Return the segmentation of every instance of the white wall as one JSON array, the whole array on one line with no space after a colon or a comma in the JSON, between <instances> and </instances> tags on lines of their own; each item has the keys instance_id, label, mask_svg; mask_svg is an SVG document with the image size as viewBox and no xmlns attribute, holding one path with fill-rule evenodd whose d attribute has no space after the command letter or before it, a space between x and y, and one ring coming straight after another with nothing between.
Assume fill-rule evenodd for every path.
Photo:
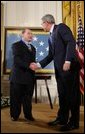
<instances>
[{"instance_id":1,"label":"white wall","mask_svg":"<svg viewBox=\"0 0 85 134\"><path fill-rule=\"evenodd\" d=\"M4 3L5 7L4 18L4 26L26 26L41 27L41 17L44 15L49 13L50 14L54 15L56 22L57 23L61 22L62 20L62 10L61 1L56 2L58 1L8 1Z\"/></svg>"},{"instance_id":2,"label":"white wall","mask_svg":"<svg viewBox=\"0 0 85 134\"><path fill-rule=\"evenodd\" d=\"M4 4L4 26L9 27L9 26L14 27L28 26L31 27L41 27L41 17L46 14L52 14L55 18L57 24L61 22L62 22L62 1L2 1ZM54 100L57 95L58 97L56 84L55 77L53 76L51 81L47 82L49 83L49 85L51 96L53 98L53 102ZM43 102L43 98L41 97L47 97L47 93L44 82L40 81L38 83L38 98L39 96L42 100ZM4 47L2 47L3 51L4 53Z\"/></svg>"}]
</instances>

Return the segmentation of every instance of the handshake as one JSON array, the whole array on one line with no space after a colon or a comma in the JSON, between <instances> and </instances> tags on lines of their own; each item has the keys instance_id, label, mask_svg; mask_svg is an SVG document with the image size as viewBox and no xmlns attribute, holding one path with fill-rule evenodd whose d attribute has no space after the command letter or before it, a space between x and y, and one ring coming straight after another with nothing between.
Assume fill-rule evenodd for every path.
<instances>
[{"instance_id":1,"label":"handshake","mask_svg":"<svg viewBox=\"0 0 85 134\"><path fill-rule=\"evenodd\" d=\"M39 63L32 62L29 67L31 70L36 71L36 70L41 68ZM39 65L38 66L38 64L39 64Z\"/></svg>"}]
</instances>

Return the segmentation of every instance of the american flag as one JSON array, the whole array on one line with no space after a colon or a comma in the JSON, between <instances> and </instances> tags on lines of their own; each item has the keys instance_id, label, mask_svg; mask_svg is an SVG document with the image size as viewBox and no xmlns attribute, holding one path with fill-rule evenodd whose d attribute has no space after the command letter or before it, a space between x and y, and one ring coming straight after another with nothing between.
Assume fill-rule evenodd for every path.
<instances>
[{"instance_id":1,"label":"american flag","mask_svg":"<svg viewBox=\"0 0 85 134\"><path fill-rule=\"evenodd\" d=\"M84 31L82 23L82 20L80 16L79 15L78 22L78 30L77 35L76 48L78 57L81 64L81 68L82 67L80 71L80 90L84 95Z\"/></svg>"},{"instance_id":2,"label":"american flag","mask_svg":"<svg viewBox=\"0 0 85 134\"><path fill-rule=\"evenodd\" d=\"M41 33L43 34L34 34L34 36L32 44L36 49L36 62L38 62L45 58L48 54L49 51L49 47L48 42L49 34L45 34ZM53 62L50 63L50 64L45 67L45 69L53 69Z\"/></svg>"}]
</instances>

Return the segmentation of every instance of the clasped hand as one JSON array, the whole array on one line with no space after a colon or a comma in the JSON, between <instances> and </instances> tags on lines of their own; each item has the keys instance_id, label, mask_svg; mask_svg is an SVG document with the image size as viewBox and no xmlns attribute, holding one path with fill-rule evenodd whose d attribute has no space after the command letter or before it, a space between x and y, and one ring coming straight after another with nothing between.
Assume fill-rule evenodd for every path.
<instances>
[{"instance_id":1,"label":"clasped hand","mask_svg":"<svg viewBox=\"0 0 85 134\"><path fill-rule=\"evenodd\" d=\"M31 70L35 71L40 68L38 66L37 63L33 62L32 62L29 67Z\"/></svg>"},{"instance_id":2,"label":"clasped hand","mask_svg":"<svg viewBox=\"0 0 85 134\"><path fill-rule=\"evenodd\" d=\"M35 71L40 68L39 67L37 64L38 63L32 62L29 67L31 70ZM64 63L63 68L64 71L68 71L70 68L70 63Z\"/></svg>"}]
</instances>

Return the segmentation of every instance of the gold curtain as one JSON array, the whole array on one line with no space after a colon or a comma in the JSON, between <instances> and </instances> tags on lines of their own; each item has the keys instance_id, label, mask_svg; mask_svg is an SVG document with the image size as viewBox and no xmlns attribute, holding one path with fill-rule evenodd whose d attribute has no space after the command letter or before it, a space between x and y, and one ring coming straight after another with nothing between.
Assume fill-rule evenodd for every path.
<instances>
[{"instance_id":1,"label":"gold curtain","mask_svg":"<svg viewBox=\"0 0 85 134\"><path fill-rule=\"evenodd\" d=\"M73 33L73 34L75 37L76 38L77 29L78 25L78 17L79 13L82 19L83 27L84 25L84 1L62 1L63 16L63 23L64 23L70 27Z\"/></svg>"}]
</instances>

